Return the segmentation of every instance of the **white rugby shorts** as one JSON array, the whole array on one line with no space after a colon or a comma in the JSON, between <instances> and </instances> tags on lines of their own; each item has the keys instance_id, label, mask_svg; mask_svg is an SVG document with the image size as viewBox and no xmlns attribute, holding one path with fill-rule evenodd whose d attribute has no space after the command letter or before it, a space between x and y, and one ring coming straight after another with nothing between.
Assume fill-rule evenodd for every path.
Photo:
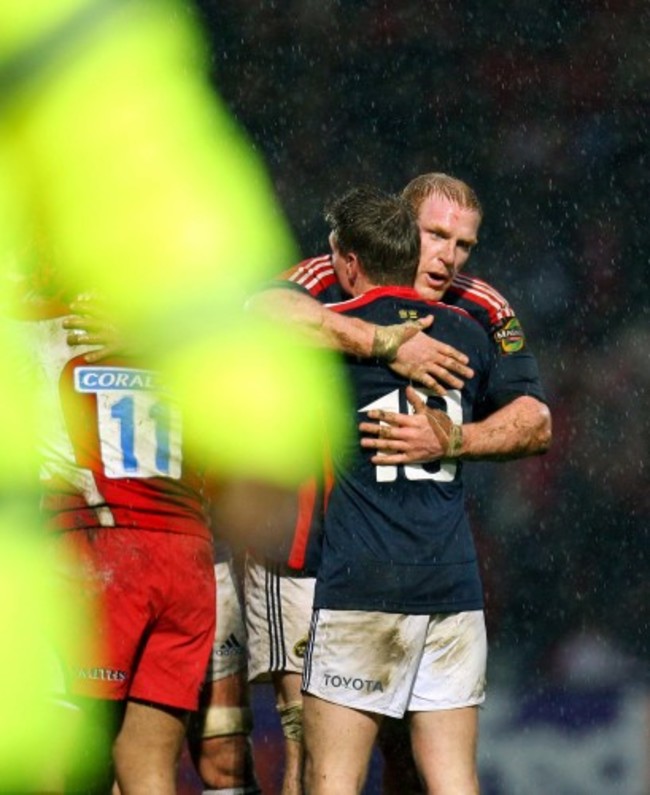
<instances>
[{"instance_id":1,"label":"white rugby shorts","mask_svg":"<svg viewBox=\"0 0 650 795\"><path fill-rule=\"evenodd\" d=\"M484 701L487 643L483 611L427 615L411 615L376 612L319 609L314 611L302 683L303 690L324 700L352 708L400 718L408 711L434 711L477 705Z\"/></svg>"},{"instance_id":2,"label":"white rugby shorts","mask_svg":"<svg viewBox=\"0 0 650 795\"><path fill-rule=\"evenodd\" d=\"M243 602L232 561L228 559L219 561L215 564L216 590L216 629L211 658L205 681L217 681L233 674L246 670L247 664L246 631L243 613Z\"/></svg>"},{"instance_id":3,"label":"white rugby shorts","mask_svg":"<svg viewBox=\"0 0 650 795\"><path fill-rule=\"evenodd\" d=\"M270 673L283 671L287 672L302 673L312 611L315 579L291 576L287 567L270 561L262 562L249 555L246 562L245 587L246 617L249 653L249 681L262 677L267 678Z\"/></svg>"}]
</instances>

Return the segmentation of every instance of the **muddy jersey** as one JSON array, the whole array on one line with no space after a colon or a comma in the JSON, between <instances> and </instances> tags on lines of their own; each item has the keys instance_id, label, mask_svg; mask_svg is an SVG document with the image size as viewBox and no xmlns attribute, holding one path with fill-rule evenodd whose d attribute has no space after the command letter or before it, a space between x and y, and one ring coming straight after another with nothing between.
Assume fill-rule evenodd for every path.
<instances>
[{"instance_id":1,"label":"muddy jersey","mask_svg":"<svg viewBox=\"0 0 650 795\"><path fill-rule=\"evenodd\" d=\"M508 301L487 282L468 274L457 274L441 302L463 309L482 325L493 344L494 359L491 391L475 409L475 418L480 419L519 396L528 395L546 402L535 357L527 348L524 331ZM274 282L274 286L287 287L305 292L324 304L337 303L347 298L341 287L332 265L331 256L327 254L305 259L280 275ZM322 519L323 495L314 493L312 483L300 492L300 517L288 559L289 565L296 569L304 568L309 573L315 573L319 560L318 537ZM457 348L465 353L464 341L459 340Z\"/></svg>"},{"instance_id":2,"label":"muddy jersey","mask_svg":"<svg viewBox=\"0 0 650 795\"><path fill-rule=\"evenodd\" d=\"M458 273L440 302L464 309L481 324L492 341L497 355L495 361L494 390L491 396L491 404L483 407L482 414L492 411L523 395L529 395L546 402L536 359L527 346L524 330L513 309L504 296L485 281L469 274ZM276 283L307 292L321 303L335 303L346 299L337 278L329 255L322 255L304 260L282 274ZM463 345L459 344L457 349L464 351Z\"/></svg>"},{"instance_id":3,"label":"muddy jersey","mask_svg":"<svg viewBox=\"0 0 650 795\"><path fill-rule=\"evenodd\" d=\"M421 614L475 610L483 608L482 590L473 540L464 504L461 460L446 458L431 464L396 466L376 466L370 461L372 451L361 448L357 426L371 409L412 412L404 393L408 382L379 361L347 356L346 361L356 413L351 419L350 437L346 449L333 453L334 481L325 517L321 563L318 572L314 606L322 608ZM416 387L429 406L445 410L456 424L473 421L475 407L489 398L498 385L494 379L494 354L490 340L480 324L461 310L424 300L411 288L375 288L361 296L330 307L336 311L384 326L434 314L434 323L426 333L465 351L475 374L461 390L450 390L445 397L437 397L425 388Z\"/></svg>"},{"instance_id":4,"label":"muddy jersey","mask_svg":"<svg viewBox=\"0 0 650 795\"><path fill-rule=\"evenodd\" d=\"M183 456L181 415L155 372L126 359L113 359L90 365L84 359L89 347L70 348L67 344L62 322L68 311L64 305L49 304L29 309L29 318L22 321L32 341L33 361L29 363L36 368L42 424L41 474L44 513L49 526L56 530L113 526L189 534L210 538L202 475L187 464Z\"/></svg>"}]
</instances>

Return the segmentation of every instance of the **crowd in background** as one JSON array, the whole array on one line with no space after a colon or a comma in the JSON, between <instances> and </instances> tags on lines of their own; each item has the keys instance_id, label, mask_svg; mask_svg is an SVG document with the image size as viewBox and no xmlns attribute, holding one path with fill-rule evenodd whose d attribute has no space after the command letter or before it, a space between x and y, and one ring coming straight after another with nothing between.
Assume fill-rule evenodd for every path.
<instances>
[{"instance_id":1,"label":"crowd in background","mask_svg":"<svg viewBox=\"0 0 650 795\"><path fill-rule=\"evenodd\" d=\"M306 256L328 248L321 208L326 200L347 187L365 182L396 191L419 172L443 170L474 186L486 210L480 242L470 268L502 291L517 310L539 362L554 421L554 445L544 458L501 464L471 464L467 471L473 521L487 593L493 675L522 683L538 677L593 685L610 683L622 675L648 681L650 485L646 458L650 445L647 396L650 377L650 288L647 276L650 234L645 212L650 191L649 139L650 97L650 8L640 0L606 0L602 3L517 0L457 4L360 0L202 1L198 4L212 42L214 80L269 165L274 183Z\"/></svg>"}]
</instances>

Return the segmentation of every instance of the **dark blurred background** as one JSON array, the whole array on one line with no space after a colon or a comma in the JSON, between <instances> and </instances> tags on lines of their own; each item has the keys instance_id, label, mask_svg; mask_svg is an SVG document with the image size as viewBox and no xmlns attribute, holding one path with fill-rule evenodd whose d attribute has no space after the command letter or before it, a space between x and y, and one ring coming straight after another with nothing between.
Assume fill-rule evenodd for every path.
<instances>
[{"instance_id":1,"label":"dark blurred background","mask_svg":"<svg viewBox=\"0 0 650 795\"><path fill-rule=\"evenodd\" d=\"M489 280L514 305L538 357L554 420L554 448L543 458L503 464L475 464L467 467L472 516L487 592L491 682L515 700L541 698L545 708L578 692L592 695L583 705L557 708L597 724L594 705L607 694L649 685L650 519L648 391L650 334L649 232L650 4L645 0L574 1L468 0L462 3L364 0L197 0L211 43L214 82L265 158L279 196L306 257L328 250L322 206L331 195L364 181L397 192L418 173L441 170L462 178L475 188L486 210L481 239L467 270ZM649 790L635 788L614 771L604 792L631 795ZM483 788L488 795L507 791L488 770ZM583 792L549 787L539 792ZM601 792L592 781L590 795Z\"/></svg>"}]
</instances>

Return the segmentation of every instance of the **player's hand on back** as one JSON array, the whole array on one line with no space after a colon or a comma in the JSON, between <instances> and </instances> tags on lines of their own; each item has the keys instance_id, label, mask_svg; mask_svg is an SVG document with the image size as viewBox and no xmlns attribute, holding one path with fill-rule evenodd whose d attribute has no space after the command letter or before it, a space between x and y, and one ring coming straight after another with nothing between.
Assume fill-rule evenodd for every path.
<instances>
[{"instance_id":1,"label":"player's hand on back","mask_svg":"<svg viewBox=\"0 0 650 795\"><path fill-rule=\"evenodd\" d=\"M63 320L63 327L69 331L66 341L71 347L84 346L98 346L96 350L86 353L84 358L89 363L95 363L115 355L129 353L128 347L116 327L102 307L101 302L96 298L90 295L80 295L70 305L70 309L73 314Z\"/></svg>"},{"instance_id":2,"label":"player's hand on back","mask_svg":"<svg viewBox=\"0 0 650 795\"><path fill-rule=\"evenodd\" d=\"M432 390L435 394L444 395L449 388L461 389L465 381L473 376L473 370L467 366L468 357L453 347L425 334L420 330L429 327L434 319L430 316L417 322L419 326L414 333L404 335L395 357L389 365L396 373L410 380L415 381ZM411 329L416 325L411 323Z\"/></svg>"},{"instance_id":3,"label":"player's hand on back","mask_svg":"<svg viewBox=\"0 0 650 795\"><path fill-rule=\"evenodd\" d=\"M375 422L364 421L358 425L361 435L361 447L376 451L370 460L377 465L400 465L432 462L451 455L457 455L458 451L452 449L453 423L445 411L429 408L414 389L409 386L406 390L406 395L414 410L414 414L404 414L375 409L368 411L368 417Z\"/></svg>"}]
</instances>

